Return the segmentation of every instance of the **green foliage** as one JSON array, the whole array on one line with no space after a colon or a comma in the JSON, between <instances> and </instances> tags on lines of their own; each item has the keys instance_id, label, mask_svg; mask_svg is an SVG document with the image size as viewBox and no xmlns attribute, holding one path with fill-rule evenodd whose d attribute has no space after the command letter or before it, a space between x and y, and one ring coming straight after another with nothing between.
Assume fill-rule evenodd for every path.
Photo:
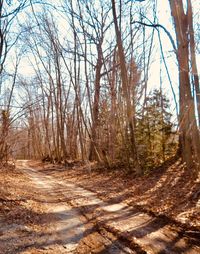
<instances>
[{"instance_id":1,"label":"green foliage","mask_svg":"<svg viewBox=\"0 0 200 254\"><path fill-rule=\"evenodd\" d=\"M169 99L161 92L163 91L155 90L147 96L144 107L137 117L137 127L136 125L137 133L137 137L138 149L140 160L144 169L149 169L160 164L174 154L176 149L176 143L175 141L176 137L173 131L173 125L171 121L172 114L170 112L170 104Z\"/></svg>"}]
</instances>

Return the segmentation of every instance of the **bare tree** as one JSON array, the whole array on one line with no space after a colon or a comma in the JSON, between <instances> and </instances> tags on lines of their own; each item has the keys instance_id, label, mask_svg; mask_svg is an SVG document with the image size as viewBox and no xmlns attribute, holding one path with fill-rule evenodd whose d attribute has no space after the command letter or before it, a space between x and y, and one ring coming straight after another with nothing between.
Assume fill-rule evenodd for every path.
<instances>
[{"instance_id":1,"label":"bare tree","mask_svg":"<svg viewBox=\"0 0 200 254\"><path fill-rule=\"evenodd\" d=\"M112 6L113 16L115 28L116 37L118 50L119 52L119 57L121 73L123 92L123 94L126 101L126 110L129 128L131 140L131 145L132 155L134 162L135 169L137 173L141 173L141 168L139 162L137 149L135 136L134 119L134 114L132 106L131 101L130 95L128 87L129 87L127 70L125 57L122 40L121 32L118 25L116 10L115 0L112 0Z\"/></svg>"},{"instance_id":2,"label":"bare tree","mask_svg":"<svg viewBox=\"0 0 200 254\"><path fill-rule=\"evenodd\" d=\"M179 125L180 139L180 143L182 155L184 160L190 168L195 160L198 169L200 165L200 139L199 132L195 115L195 108L194 99L191 93L190 70L190 53L191 51L192 63L192 69L193 75L195 79L195 85L196 89L197 97L199 96L199 87L196 70L194 47L194 41L192 25L192 11L191 2L187 0L187 9L185 14L183 3L183 1L175 0L170 0L171 13L173 18L176 35L177 43L177 57L179 73L180 112ZM197 100L198 103L198 97Z\"/></svg>"}]
</instances>

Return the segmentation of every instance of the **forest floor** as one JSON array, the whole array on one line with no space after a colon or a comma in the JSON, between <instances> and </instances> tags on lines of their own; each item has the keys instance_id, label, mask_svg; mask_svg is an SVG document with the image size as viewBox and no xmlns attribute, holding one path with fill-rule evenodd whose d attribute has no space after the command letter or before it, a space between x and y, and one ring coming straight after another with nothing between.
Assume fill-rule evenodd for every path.
<instances>
[{"instance_id":1,"label":"forest floor","mask_svg":"<svg viewBox=\"0 0 200 254\"><path fill-rule=\"evenodd\" d=\"M0 254L13 254L18 253L29 254L44 253L49 254L58 253L110 253L115 254L122 253L171 253L200 253L200 177L187 170L182 163L178 160L167 164L155 170L153 174L139 177L119 169L113 170L93 169L92 164L89 170L88 165L74 164L66 168L60 165L43 164L37 161L18 161L16 167L0 168Z\"/></svg>"}]
</instances>

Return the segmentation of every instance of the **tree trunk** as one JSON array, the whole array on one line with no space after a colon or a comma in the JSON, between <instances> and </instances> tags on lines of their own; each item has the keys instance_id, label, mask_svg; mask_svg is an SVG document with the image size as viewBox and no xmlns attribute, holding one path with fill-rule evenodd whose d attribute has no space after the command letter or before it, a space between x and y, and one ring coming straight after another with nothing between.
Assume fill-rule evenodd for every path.
<instances>
[{"instance_id":1,"label":"tree trunk","mask_svg":"<svg viewBox=\"0 0 200 254\"><path fill-rule=\"evenodd\" d=\"M199 128L200 126L200 89L198 72L197 67L195 49L195 41L194 36L193 21L193 17L191 1L189 0L187 0L188 8L188 22L189 26L190 44L190 52L191 58L192 76L193 80L195 89L196 98L197 106L198 122Z\"/></svg>"},{"instance_id":2,"label":"tree trunk","mask_svg":"<svg viewBox=\"0 0 200 254\"><path fill-rule=\"evenodd\" d=\"M117 17L116 13L115 0L112 0L112 9L116 36L118 51L120 63L121 75L122 83L123 95L125 99L126 103L126 111L128 124L130 135L131 150L132 156L134 163L135 171L139 174L141 173L141 169L138 157L137 149L136 145L135 134L134 121L134 117L133 108L132 108L130 95L128 87L129 87L128 82L128 75L126 65L125 56L122 42L121 33L118 26Z\"/></svg>"},{"instance_id":3,"label":"tree trunk","mask_svg":"<svg viewBox=\"0 0 200 254\"><path fill-rule=\"evenodd\" d=\"M95 90L93 106L92 117L92 122L91 139L89 155L89 160L97 160L97 161L101 160L99 156L99 153L97 145L97 132L99 117L99 109L100 91L100 85L101 75L101 71L103 64L102 57L103 59L102 46L102 40L103 42L102 38L97 46L98 57L97 60L95 78Z\"/></svg>"},{"instance_id":4,"label":"tree trunk","mask_svg":"<svg viewBox=\"0 0 200 254\"><path fill-rule=\"evenodd\" d=\"M189 49L188 26L188 11L185 15L182 1L178 0L169 0L171 9L172 16L174 21L178 48L177 51L177 56L179 72L179 82L180 104L179 129L180 141L180 146L182 154L183 159L186 163L188 167L192 167L194 160L197 168L199 168L200 162L200 142L199 131L197 125L195 114L195 108L194 99L191 93L190 77L189 68Z\"/></svg>"}]
</instances>

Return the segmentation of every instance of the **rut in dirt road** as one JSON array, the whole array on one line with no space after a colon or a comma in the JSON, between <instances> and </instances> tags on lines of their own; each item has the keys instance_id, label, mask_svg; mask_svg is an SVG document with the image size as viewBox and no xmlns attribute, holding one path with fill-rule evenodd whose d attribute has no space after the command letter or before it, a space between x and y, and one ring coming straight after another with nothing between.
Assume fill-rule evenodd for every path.
<instances>
[{"instance_id":1,"label":"rut in dirt road","mask_svg":"<svg viewBox=\"0 0 200 254\"><path fill-rule=\"evenodd\" d=\"M49 235L45 242L43 242L43 246L38 246L41 252L41 248L45 246L45 250L53 250L57 253L100 253L121 254L136 253L136 252L127 247L115 237L104 230L97 228L93 224L88 227L87 222L80 213L80 210L69 205L71 198L76 199L78 194L79 190L74 189L73 196L69 198L60 182L48 175L42 174L35 169L28 166L27 161L22 161L18 163L18 168L32 180L41 194L36 198L43 202L48 213L52 214L56 217L56 221L51 225L49 225ZM99 203L98 199L93 198L93 204ZM69 184L68 188L77 188Z\"/></svg>"}]
</instances>

